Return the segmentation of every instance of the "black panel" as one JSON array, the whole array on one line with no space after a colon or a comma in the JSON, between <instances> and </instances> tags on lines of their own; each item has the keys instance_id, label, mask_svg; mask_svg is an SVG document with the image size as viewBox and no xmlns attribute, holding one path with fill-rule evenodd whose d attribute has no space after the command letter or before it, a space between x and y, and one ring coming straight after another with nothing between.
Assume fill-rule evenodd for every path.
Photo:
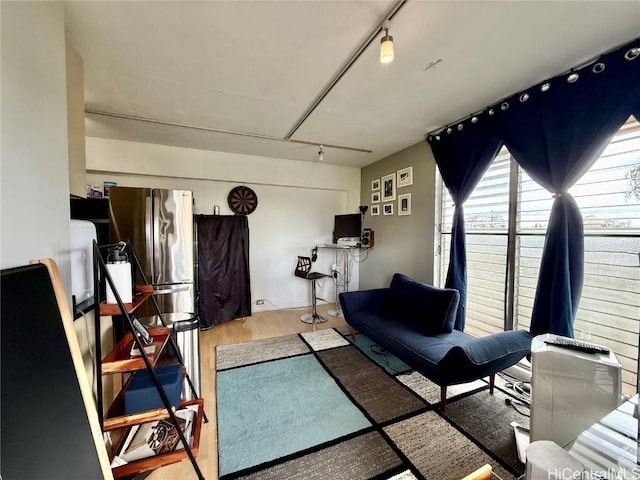
<instances>
[{"instance_id":1,"label":"black panel","mask_svg":"<svg viewBox=\"0 0 640 480\"><path fill-rule=\"evenodd\" d=\"M1 271L0 356L1 390L0 426L1 452L0 475L5 479L44 479L85 480L102 478L100 466L58 306L48 272L44 265L34 265Z\"/></svg>"},{"instance_id":2,"label":"black panel","mask_svg":"<svg viewBox=\"0 0 640 480\"><path fill-rule=\"evenodd\" d=\"M96 225L97 237L97 241L98 245L107 245L111 243L110 238L110 228L109 217L110 206L108 198L92 198L70 197L70 219L87 220L91 221Z\"/></svg>"},{"instance_id":3,"label":"black panel","mask_svg":"<svg viewBox=\"0 0 640 480\"><path fill-rule=\"evenodd\" d=\"M70 199L71 217L77 219L109 219L109 198L91 198L71 197Z\"/></svg>"},{"instance_id":4,"label":"black panel","mask_svg":"<svg viewBox=\"0 0 640 480\"><path fill-rule=\"evenodd\" d=\"M249 229L247 216L195 215L197 234L197 259L198 269L197 280L198 284L197 303L201 329L207 329L216 324L251 315L251 301L249 259Z\"/></svg>"}]
</instances>

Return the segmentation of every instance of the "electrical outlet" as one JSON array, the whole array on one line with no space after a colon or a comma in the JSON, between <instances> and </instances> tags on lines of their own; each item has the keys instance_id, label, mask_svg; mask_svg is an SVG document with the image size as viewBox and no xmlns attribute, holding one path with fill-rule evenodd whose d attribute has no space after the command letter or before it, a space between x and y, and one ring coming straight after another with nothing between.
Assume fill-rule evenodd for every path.
<instances>
[{"instance_id":1,"label":"electrical outlet","mask_svg":"<svg viewBox=\"0 0 640 480\"><path fill-rule=\"evenodd\" d=\"M256 305L263 305L265 301L263 300L265 299L259 299L257 300L256 301Z\"/></svg>"}]
</instances>

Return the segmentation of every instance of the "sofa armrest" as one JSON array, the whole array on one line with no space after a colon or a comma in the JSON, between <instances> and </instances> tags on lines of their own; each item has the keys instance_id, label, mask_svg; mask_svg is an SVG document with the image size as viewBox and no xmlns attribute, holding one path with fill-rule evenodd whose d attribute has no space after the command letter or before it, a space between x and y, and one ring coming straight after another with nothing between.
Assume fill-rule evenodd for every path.
<instances>
[{"instance_id":1,"label":"sofa armrest","mask_svg":"<svg viewBox=\"0 0 640 480\"><path fill-rule=\"evenodd\" d=\"M439 364L442 368L458 367L463 364L480 366L496 362L503 358L512 357L517 357L522 358L530 353L530 349L532 337L528 331L524 330L509 330L482 337L470 337L470 339L458 345L453 346L449 351L442 359Z\"/></svg>"},{"instance_id":2,"label":"sofa armrest","mask_svg":"<svg viewBox=\"0 0 640 480\"><path fill-rule=\"evenodd\" d=\"M360 291L344 292L339 294L339 298L343 311L344 315L347 320L356 312L363 311L369 311L378 312L385 308L388 302L389 288L380 288Z\"/></svg>"}]
</instances>

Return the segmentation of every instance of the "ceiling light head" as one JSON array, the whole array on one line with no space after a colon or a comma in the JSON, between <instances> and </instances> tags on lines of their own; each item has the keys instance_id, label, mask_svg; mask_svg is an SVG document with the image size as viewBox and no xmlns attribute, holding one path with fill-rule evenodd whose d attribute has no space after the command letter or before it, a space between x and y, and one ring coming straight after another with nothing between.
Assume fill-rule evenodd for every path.
<instances>
[{"instance_id":1,"label":"ceiling light head","mask_svg":"<svg viewBox=\"0 0 640 480\"><path fill-rule=\"evenodd\" d=\"M319 145L318 160L319 161L323 161L324 159L324 155L323 146L321 145Z\"/></svg>"},{"instance_id":2,"label":"ceiling light head","mask_svg":"<svg viewBox=\"0 0 640 480\"><path fill-rule=\"evenodd\" d=\"M393 61L394 57L393 41L393 37L388 34L389 29L390 25L387 20L383 25L384 34L381 39L380 52L380 62L385 64Z\"/></svg>"}]
</instances>

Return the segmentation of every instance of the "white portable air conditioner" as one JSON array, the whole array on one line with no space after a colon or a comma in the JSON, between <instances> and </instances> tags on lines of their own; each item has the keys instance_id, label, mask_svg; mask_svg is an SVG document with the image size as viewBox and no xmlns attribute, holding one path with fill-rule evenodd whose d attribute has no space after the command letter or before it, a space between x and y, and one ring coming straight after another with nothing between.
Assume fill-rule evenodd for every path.
<instances>
[{"instance_id":1,"label":"white portable air conditioner","mask_svg":"<svg viewBox=\"0 0 640 480\"><path fill-rule=\"evenodd\" d=\"M91 221L71 219L70 224L70 245L71 249L70 253L71 267L71 292L73 300L70 304L77 308L89 307L93 304L94 300L93 257L93 242L97 237L95 225Z\"/></svg>"},{"instance_id":2,"label":"white portable air conditioner","mask_svg":"<svg viewBox=\"0 0 640 480\"><path fill-rule=\"evenodd\" d=\"M555 345L549 342L566 339L557 335L545 334L534 337L531 347L532 376L531 395L531 411L530 434L531 442L541 440L552 440L560 446L564 447L586 429L617 407L621 400L621 367L614 353L610 350L606 353L587 353Z\"/></svg>"}]
</instances>

